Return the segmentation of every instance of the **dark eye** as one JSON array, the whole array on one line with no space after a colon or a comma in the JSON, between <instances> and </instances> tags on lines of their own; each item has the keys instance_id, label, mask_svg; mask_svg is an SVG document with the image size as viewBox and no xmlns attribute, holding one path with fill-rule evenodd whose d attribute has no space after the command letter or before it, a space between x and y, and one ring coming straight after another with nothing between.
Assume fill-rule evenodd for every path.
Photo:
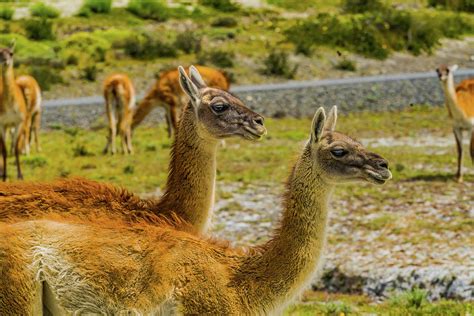
<instances>
[{"instance_id":1,"label":"dark eye","mask_svg":"<svg viewBox=\"0 0 474 316\"><path fill-rule=\"evenodd\" d=\"M222 113L228 109L229 107L229 105L224 103L219 103L211 105L212 110L216 113Z\"/></svg>"},{"instance_id":2,"label":"dark eye","mask_svg":"<svg viewBox=\"0 0 474 316\"><path fill-rule=\"evenodd\" d=\"M346 150L342 149L333 149L332 151L331 149L331 154L335 157L339 158L345 156L348 152Z\"/></svg>"}]
</instances>

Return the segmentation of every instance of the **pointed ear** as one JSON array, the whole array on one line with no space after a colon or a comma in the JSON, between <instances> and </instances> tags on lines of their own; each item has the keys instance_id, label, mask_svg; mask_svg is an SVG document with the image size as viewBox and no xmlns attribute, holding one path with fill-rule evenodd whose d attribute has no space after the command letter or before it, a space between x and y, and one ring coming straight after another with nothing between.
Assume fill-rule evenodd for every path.
<instances>
[{"instance_id":1,"label":"pointed ear","mask_svg":"<svg viewBox=\"0 0 474 316\"><path fill-rule=\"evenodd\" d=\"M200 97L200 94L198 89L196 86L187 75L183 67L179 65L178 69L179 73L179 80L181 87L185 93L189 96L193 104L196 104Z\"/></svg>"},{"instance_id":2,"label":"pointed ear","mask_svg":"<svg viewBox=\"0 0 474 316\"><path fill-rule=\"evenodd\" d=\"M12 39L10 43L10 46L9 47L12 52L14 52L16 45L16 39Z\"/></svg>"},{"instance_id":3,"label":"pointed ear","mask_svg":"<svg viewBox=\"0 0 474 316\"><path fill-rule=\"evenodd\" d=\"M316 112L313 118L311 132L311 141L312 143L316 143L320 141L323 131L325 125L326 117L325 112L323 107L320 107Z\"/></svg>"},{"instance_id":4,"label":"pointed ear","mask_svg":"<svg viewBox=\"0 0 474 316\"><path fill-rule=\"evenodd\" d=\"M334 131L336 126L337 118L337 107L335 104L331 109L326 120L326 122L324 128L325 129L330 131Z\"/></svg>"},{"instance_id":5,"label":"pointed ear","mask_svg":"<svg viewBox=\"0 0 474 316\"><path fill-rule=\"evenodd\" d=\"M456 64L455 64L451 66L450 65L449 69L452 73L453 72L457 70L458 69L458 65Z\"/></svg>"},{"instance_id":6,"label":"pointed ear","mask_svg":"<svg viewBox=\"0 0 474 316\"><path fill-rule=\"evenodd\" d=\"M202 89L206 87L207 87L207 85L200 74L198 70L192 64L189 69L190 79L191 77L192 82L196 85L198 89Z\"/></svg>"}]
</instances>

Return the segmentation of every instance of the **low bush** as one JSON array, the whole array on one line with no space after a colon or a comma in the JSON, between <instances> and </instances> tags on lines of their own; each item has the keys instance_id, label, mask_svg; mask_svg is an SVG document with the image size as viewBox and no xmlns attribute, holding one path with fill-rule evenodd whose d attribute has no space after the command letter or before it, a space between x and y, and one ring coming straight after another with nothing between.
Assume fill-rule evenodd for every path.
<instances>
[{"instance_id":1,"label":"low bush","mask_svg":"<svg viewBox=\"0 0 474 316\"><path fill-rule=\"evenodd\" d=\"M202 53L198 56L198 63L200 64L204 64L211 63L216 66L221 67L233 67L234 64L235 54L232 52L221 50L216 49L216 50L209 51Z\"/></svg>"},{"instance_id":2,"label":"low bush","mask_svg":"<svg viewBox=\"0 0 474 316\"><path fill-rule=\"evenodd\" d=\"M33 4L30 8L30 10L31 16L35 17L46 18L56 18L60 16L60 11L57 9L51 6L45 4L41 2L40 2Z\"/></svg>"},{"instance_id":3,"label":"low bush","mask_svg":"<svg viewBox=\"0 0 474 316\"><path fill-rule=\"evenodd\" d=\"M73 156L75 157L79 157L94 156L94 154L88 150L86 146L82 144L77 144L73 149Z\"/></svg>"},{"instance_id":4,"label":"low bush","mask_svg":"<svg viewBox=\"0 0 474 316\"><path fill-rule=\"evenodd\" d=\"M25 31L28 38L34 40L53 40L55 37L53 31L53 23L46 19L43 18L39 19L34 19L26 20L24 24Z\"/></svg>"},{"instance_id":5,"label":"low bush","mask_svg":"<svg viewBox=\"0 0 474 316\"><path fill-rule=\"evenodd\" d=\"M293 78L296 73L298 67L296 65L292 67L289 62L289 56L287 52L276 50L272 50L264 60L264 66L263 73L267 75L277 76L281 76L289 79Z\"/></svg>"},{"instance_id":6,"label":"low bush","mask_svg":"<svg viewBox=\"0 0 474 316\"><path fill-rule=\"evenodd\" d=\"M81 71L81 78L88 81L92 82L96 81L97 76L98 72L98 67L97 69L96 65L86 65Z\"/></svg>"},{"instance_id":7,"label":"low bush","mask_svg":"<svg viewBox=\"0 0 474 316\"><path fill-rule=\"evenodd\" d=\"M40 86L43 91L48 91L53 84L57 84L64 83L64 80L57 69L52 68L47 66L36 66L36 65L31 67L30 73L38 82Z\"/></svg>"},{"instance_id":8,"label":"low bush","mask_svg":"<svg viewBox=\"0 0 474 316\"><path fill-rule=\"evenodd\" d=\"M191 53L199 53L201 50L201 37L192 32L185 32L178 34L174 43L174 47L188 54Z\"/></svg>"},{"instance_id":9,"label":"low bush","mask_svg":"<svg viewBox=\"0 0 474 316\"><path fill-rule=\"evenodd\" d=\"M15 52L16 57L15 59L16 63L20 63L24 61L29 60L36 62L39 60L46 60L50 61L56 59L55 47L56 46L49 42L42 42L30 40L24 36L19 34L8 34L0 34L0 44L5 46L10 44L14 38L16 42Z\"/></svg>"},{"instance_id":10,"label":"low bush","mask_svg":"<svg viewBox=\"0 0 474 316\"><path fill-rule=\"evenodd\" d=\"M73 59L77 64L88 63L92 61L97 62L105 61L106 52L111 48L111 44L106 40L95 34L86 32L79 32L70 36L61 42L61 55L65 61Z\"/></svg>"},{"instance_id":11,"label":"low bush","mask_svg":"<svg viewBox=\"0 0 474 316\"><path fill-rule=\"evenodd\" d=\"M384 7L381 1L379 0L343 0L342 6L344 11L346 12L353 13L363 13L369 11L373 11L382 9Z\"/></svg>"},{"instance_id":12,"label":"low bush","mask_svg":"<svg viewBox=\"0 0 474 316\"><path fill-rule=\"evenodd\" d=\"M124 47L125 53L129 56L133 58L142 59L151 59L161 57L177 57L177 51L175 47L165 42L155 38L148 34L143 34L141 35L136 35L128 38L125 42Z\"/></svg>"},{"instance_id":13,"label":"low bush","mask_svg":"<svg viewBox=\"0 0 474 316\"><path fill-rule=\"evenodd\" d=\"M211 24L211 26L216 27L233 27L237 26L238 23L236 19L232 17L221 17L214 19Z\"/></svg>"},{"instance_id":14,"label":"low bush","mask_svg":"<svg viewBox=\"0 0 474 316\"><path fill-rule=\"evenodd\" d=\"M0 19L10 21L8 20L12 20L13 17L15 12L15 9L7 5L4 5L0 6Z\"/></svg>"},{"instance_id":15,"label":"low bush","mask_svg":"<svg viewBox=\"0 0 474 316\"><path fill-rule=\"evenodd\" d=\"M474 12L474 1L472 0L428 0L428 5L432 7L441 7L453 10L470 12Z\"/></svg>"},{"instance_id":16,"label":"low bush","mask_svg":"<svg viewBox=\"0 0 474 316\"><path fill-rule=\"evenodd\" d=\"M338 62L335 66L336 69L347 71L354 71L356 70L356 66L355 62L349 59L345 58L344 58Z\"/></svg>"},{"instance_id":17,"label":"low bush","mask_svg":"<svg viewBox=\"0 0 474 316\"><path fill-rule=\"evenodd\" d=\"M86 14L86 12L95 13L108 13L111 11L112 5L112 0L85 0L79 12L80 13Z\"/></svg>"},{"instance_id":18,"label":"low bush","mask_svg":"<svg viewBox=\"0 0 474 316\"><path fill-rule=\"evenodd\" d=\"M167 6L160 1L156 0L130 0L127 7L127 10L132 13L139 17L146 19L152 19L158 21L164 21L168 19L170 14Z\"/></svg>"},{"instance_id":19,"label":"low bush","mask_svg":"<svg viewBox=\"0 0 474 316\"><path fill-rule=\"evenodd\" d=\"M202 5L214 8L214 9L225 12L233 12L239 10L239 6L230 0L201 0L198 2Z\"/></svg>"}]
</instances>

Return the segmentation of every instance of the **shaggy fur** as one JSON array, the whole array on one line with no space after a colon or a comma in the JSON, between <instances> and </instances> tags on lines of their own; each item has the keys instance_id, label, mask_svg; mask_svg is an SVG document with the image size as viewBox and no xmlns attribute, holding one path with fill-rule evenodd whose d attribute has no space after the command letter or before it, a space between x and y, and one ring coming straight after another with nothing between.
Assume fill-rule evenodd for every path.
<instances>
[{"instance_id":1,"label":"shaggy fur","mask_svg":"<svg viewBox=\"0 0 474 316\"><path fill-rule=\"evenodd\" d=\"M28 156L30 152L31 139L34 132L34 137L36 149L37 153L41 151L38 135L41 125L41 112L42 110L41 105L42 99L41 94L41 90L36 80L32 77L27 75L23 75L16 79L16 83L20 89L25 99L28 119L25 123L25 135L22 148Z\"/></svg>"},{"instance_id":2,"label":"shaggy fur","mask_svg":"<svg viewBox=\"0 0 474 316\"><path fill-rule=\"evenodd\" d=\"M175 229L165 223L147 224L130 224L108 218L96 218L93 222L70 218L48 218L0 225L0 249L5 249L0 257L0 276L11 281L0 288L0 314L5 315L28 312L28 306L11 305L9 299L22 300L23 304L41 304L28 287L39 286L42 280L53 294L55 303L70 313L78 312L104 314L134 313L148 314L161 311L163 307L176 302L178 311L186 315L248 315L271 314L280 311L305 288L316 271L324 244L328 215L327 205L334 187L337 183L361 179L381 185L391 177L386 161L378 155L366 151L360 144L345 136L330 130L336 115L333 111L326 125L322 107L316 114L310 139L295 165L287 183L282 220L271 238L266 244L244 251ZM32 266L30 271L19 270L18 279L12 278L4 267L23 267ZM344 150L344 156L335 156L335 150ZM39 275L40 279L34 279L33 275ZM32 258L25 262L23 258Z\"/></svg>"},{"instance_id":3,"label":"shaggy fur","mask_svg":"<svg viewBox=\"0 0 474 316\"><path fill-rule=\"evenodd\" d=\"M139 104L133 119L132 128L137 127L143 120L155 107L160 106L165 109L168 129L168 134L171 138L172 133L177 131L178 124L178 120L181 111L188 102L188 98L180 87L178 70L174 69L160 73L159 77L143 99ZM229 90L230 83L223 73L215 69L203 66L195 66L202 76L208 86L213 88L220 89L225 91ZM185 70L189 75L189 67Z\"/></svg>"},{"instance_id":4,"label":"shaggy fur","mask_svg":"<svg viewBox=\"0 0 474 316\"><path fill-rule=\"evenodd\" d=\"M99 214L113 214L127 221L133 222L145 220L151 222L158 216L170 218L174 214L193 225L197 231L202 232L206 230L212 214L215 181L217 144L219 139L238 136L251 140L266 133L261 116L250 110L237 98L223 91L203 86L199 89L191 82L191 78L183 77L195 90L186 92L194 98L184 110L171 152L169 175L164 195L159 199L142 200L126 190L84 179L61 180L51 183L16 183L0 185L0 220L10 217L25 218L32 218L40 216L46 212L72 214L82 217L95 216ZM224 102L230 106L224 113L217 115L209 108L216 103ZM193 72L194 80L199 83L198 72Z\"/></svg>"},{"instance_id":5,"label":"shaggy fur","mask_svg":"<svg viewBox=\"0 0 474 316\"><path fill-rule=\"evenodd\" d=\"M470 155L474 164L474 79L467 79L463 81L455 88L454 83L454 77L453 73L457 69L457 65L450 66L442 65L436 70L445 94L448 113L452 120L453 126L453 131L456 142L458 158L456 177L459 183L463 181L462 169L463 153L463 133L466 132L471 135L470 148Z\"/></svg>"}]
</instances>

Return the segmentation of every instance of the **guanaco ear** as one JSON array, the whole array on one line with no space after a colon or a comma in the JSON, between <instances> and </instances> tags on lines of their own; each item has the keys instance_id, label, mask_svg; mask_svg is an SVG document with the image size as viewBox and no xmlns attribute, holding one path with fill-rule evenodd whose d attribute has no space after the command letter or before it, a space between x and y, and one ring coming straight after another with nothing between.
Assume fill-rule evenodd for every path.
<instances>
[{"instance_id":1,"label":"guanaco ear","mask_svg":"<svg viewBox=\"0 0 474 316\"><path fill-rule=\"evenodd\" d=\"M16 45L16 39L12 39L10 43L9 47L12 53L14 52Z\"/></svg>"},{"instance_id":2,"label":"guanaco ear","mask_svg":"<svg viewBox=\"0 0 474 316\"><path fill-rule=\"evenodd\" d=\"M189 96L193 104L197 104L198 99L199 101L200 95L199 90L189 77L187 75L183 67L179 65L178 69L179 73L179 80L181 87L185 93Z\"/></svg>"},{"instance_id":3,"label":"guanaco ear","mask_svg":"<svg viewBox=\"0 0 474 316\"><path fill-rule=\"evenodd\" d=\"M337 118L337 107L335 104L331 109L327 117L324 128L325 129L330 131L334 131L336 126Z\"/></svg>"},{"instance_id":4,"label":"guanaco ear","mask_svg":"<svg viewBox=\"0 0 474 316\"><path fill-rule=\"evenodd\" d=\"M456 64L449 66L450 73L451 72L453 72L457 70L458 69L458 65Z\"/></svg>"},{"instance_id":5,"label":"guanaco ear","mask_svg":"<svg viewBox=\"0 0 474 316\"><path fill-rule=\"evenodd\" d=\"M323 107L320 107L316 112L313 118L311 132L311 142L316 143L320 141L324 129L326 118L325 112Z\"/></svg>"},{"instance_id":6,"label":"guanaco ear","mask_svg":"<svg viewBox=\"0 0 474 316\"><path fill-rule=\"evenodd\" d=\"M198 89L202 89L206 87L207 87L207 85L200 74L198 70L192 64L189 69L190 79L191 77L192 82L196 85Z\"/></svg>"}]
</instances>

